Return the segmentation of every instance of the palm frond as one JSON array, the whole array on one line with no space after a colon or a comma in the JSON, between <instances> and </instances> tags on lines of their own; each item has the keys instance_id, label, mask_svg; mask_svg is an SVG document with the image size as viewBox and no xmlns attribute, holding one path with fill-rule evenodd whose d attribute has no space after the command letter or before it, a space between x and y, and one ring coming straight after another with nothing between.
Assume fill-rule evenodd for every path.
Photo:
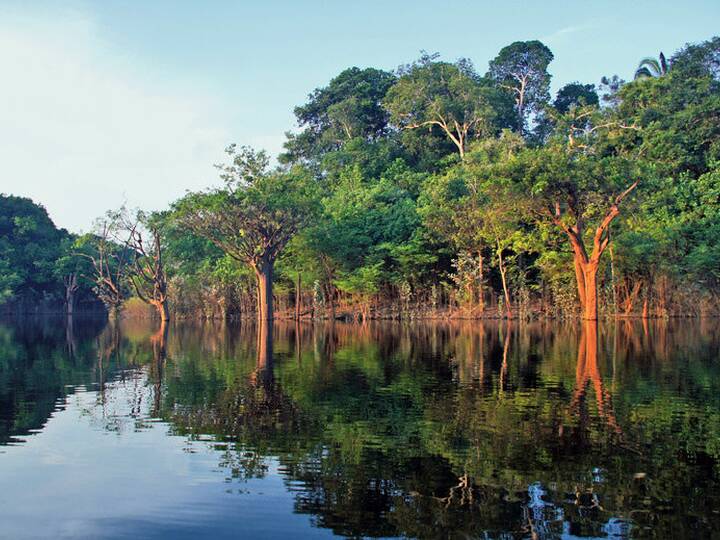
<instances>
[{"instance_id":1,"label":"palm frond","mask_svg":"<svg viewBox=\"0 0 720 540\"><path fill-rule=\"evenodd\" d=\"M654 76L647 67L643 66L644 67L639 67L636 71L633 79L653 78Z\"/></svg>"}]
</instances>

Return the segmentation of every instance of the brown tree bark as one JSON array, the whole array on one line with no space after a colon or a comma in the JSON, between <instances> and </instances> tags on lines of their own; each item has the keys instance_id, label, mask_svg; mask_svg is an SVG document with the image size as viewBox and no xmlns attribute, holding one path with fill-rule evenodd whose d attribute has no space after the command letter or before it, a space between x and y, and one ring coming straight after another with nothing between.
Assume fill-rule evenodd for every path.
<instances>
[{"instance_id":1,"label":"brown tree bark","mask_svg":"<svg viewBox=\"0 0 720 540\"><path fill-rule=\"evenodd\" d=\"M169 309L167 299L162 299L164 300L160 301L156 307L162 323L166 323L169 319Z\"/></svg>"},{"instance_id":2,"label":"brown tree bark","mask_svg":"<svg viewBox=\"0 0 720 540\"><path fill-rule=\"evenodd\" d=\"M564 223L559 201L556 201L551 213L552 219L566 234L571 244L573 251L573 257L579 298L582 311L582 318L586 320L598 320L597 275L601 256L610 243L610 226L612 222L620 213L619 204L637 185L637 180L622 193L618 195L593 235L593 243L592 250L589 255L585 246L583 235L584 231L582 218L575 214L575 224L569 225Z\"/></svg>"},{"instance_id":3,"label":"brown tree bark","mask_svg":"<svg viewBox=\"0 0 720 540\"><path fill-rule=\"evenodd\" d=\"M254 266L257 280L258 300L258 320L265 321L273 320L274 316L273 295L273 261L262 261Z\"/></svg>"},{"instance_id":4,"label":"brown tree bark","mask_svg":"<svg viewBox=\"0 0 720 540\"><path fill-rule=\"evenodd\" d=\"M299 320L301 315L302 301L301 278L300 272L298 272L297 279L296 287L295 304L295 319Z\"/></svg>"}]
</instances>

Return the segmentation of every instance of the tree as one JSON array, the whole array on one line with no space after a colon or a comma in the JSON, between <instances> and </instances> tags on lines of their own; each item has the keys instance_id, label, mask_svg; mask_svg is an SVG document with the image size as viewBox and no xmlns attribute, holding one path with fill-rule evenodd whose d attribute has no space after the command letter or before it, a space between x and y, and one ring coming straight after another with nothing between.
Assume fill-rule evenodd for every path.
<instances>
[{"instance_id":1,"label":"tree","mask_svg":"<svg viewBox=\"0 0 720 540\"><path fill-rule=\"evenodd\" d=\"M79 256L76 249L77 238L69 235L61 241L61 255L55 262L54 273L57 279L62 282L64 289L65 311L68 316L72 316L75 310L78 294L87 287L88 277L92 271L91 266L87 258Z\"/></svg>"},{"instance_id":2,"label":"tree","mask_svg":"<svg viewBox=\"0 0 720 540\"><path fill-rule=\"evenodd\" d=\"M396 84L390 88L384 101L384 105L390 112L391 122L403 129L413 129L438 127L453 142L462 160L469 141L474 138L490 135L497 131L497 124L499 119L498 106L501 99L491 85L477 76L468 61L461 61L455 64L434 61L435 56L424 56L421 60L400 70L400 76Z\"/></svg>"},{"instance_id":3,"label":"tree","mask_svg":"<svg viewBox=\"0 0 720 540\"><path fill-rule=\"evenodd\" d=\"M286 153L280 156L282 162L312 161L328 151L339 148L344 143L354 138L373 140L385 134L388 121L388 113L381 107L381 102L390 86L394 83L395 77L390 73L372 68L362 69L354 67L345 70L331 80L327 87L319 88L309 95L307 103L294 109L298 125L304 130L297 134L289 134L285 145Z\"/></svg>"},{"instance_id":4,"label":"tree","mask_svg":"<svg viewBox=\"0 0 720 540\"><path fill-rule=\"evenodd\" d=\"M551 223L565 234L571 246L578 294L584 319L595 321L598 317L597 277L601 258L610 243L610 226L620 214L620 204L637 188L639 175L631 160L618 157L600 157L568 148L563 145L556 144L540 149L527 149L508 161L505 173L518 179L518 188L528 195L540 220ZM594 230L587 225L590 219L598 220ZM587 247L587 242L591 242L591 251Z\"/></svg>"},{"instance_id":5,"label":"tree","mask_svg":"<svg viewBox=\"0 0 720 540\"><path fill-rule=\"evenodd\" d=\"M664 55L661 51L658 59L650 57L643 58L640 62L633 78L638 79L660 77L666 75L669 70L669 65Z\"/></svg>"},{"instance_id":6,"label":"tree","mask_svg":"<svg viewBox=\"0 0 720 540\"><path fill-rule=\"evenodd\" d=\"M181 223L197 234L208 239L230 256L250 266L256 275L258 298L258 315L261 320L273 320L273 273L276 260L286 245L314 213L316 201L315 189L316 185L306 170L296 167L284 172L270 170L267 156L262 152L257 153L246 147L237 148L233 145L227 149L231 164L220 166L221 176L225 182L225 187L206 192L191 193L173 205L177 216Z\"/></svg>"},{"instance_id":7,"label":"tree","mask_svg":"<svg viewBox=\"0 0 720 540\"><path fill-rule=\"evenodd\" d=\"M684 78L696 77L710 77L716 81L720 81L720 36L716 36L708 40L699 44L688 44L674 55L670 62L673 72L680 72Z\"/></svg>"},{"instance_id":8,"label":"tree","mask_svg":"<svg viewBox=\"0 0 720 540\"><path fill-rule=\"evenodd\" d=\"M0 194L0 302L13 298L18 301L37 301L42 298L56 297L61 289L53 271L55 262L60 255L62 239L68 235L66 231L57 229L43 207L26 198Z\"/></svg>"},{"instance_id":9,"label":"tree","mask_svg":"<svg viewBox=\"0 0 720 540\"><path fill-rule=\"evenodd\" d=\"M127 239L126 244L133 254L132 262L129 273L129 280L137 296L144 302L154 306L163 324L169 320L168 295L168 285L163 255L162 235L163 225L163 216L158 214L147 214L139 211L134 217L124 211L122 219Z\"/></svg>"},{"instance_id":10,"label":"tree","mask_svg":"<svg viewBox=\"0 0 720 540\"><path fill-rule=\"evenodd\" d=\"M424 184L419 203L419 211L427 228L436 236L449 243L456 254L455 263L455 280L458 285L465 288L465 295L473 307L477 298L477 307L480 312L484 310L483 289L485 278L483 249L492 248L492 253L498 255L497 246L502 244L499 254L500 271L507 294L503 254L509 246L504 243L514 238L512 231L500 234L501 229L507 231L508 227L501 225L501 213L517 224L518 213L507 207L512 198L504 196L505 192L494 169L496 163L502 162L510 155L523 147L523 140L517 135L505 130L500 138L480 141L473 144L469 150L464 161L451 168L445 174L433 176ZM487 220L492 217L492 226ZM495 230L499 235L491 234ZM505 305L509 310L509 301Z\"/></svg>"},{"instance_id":11,"label":"tree","mask_svg":"<svg viewBox=\"0 0 720 540\"><path fill-rule=\"evenodd\" d=\"M553 107L561 114L567 113L571 107L578 106L597 106L599 103L599 98L597 93L593 84L583 84L576 82L565 85L559 90L553 103Z\"/></svg>"},{"instance_id":12,"label":"tree","mask_svg":"<svg viewBox=\"0 0 720 540\"><path fill-rule=\"evenodd\" d=\"M525 128L529 114L538 114L544 104L549 101L549 89L551 76L546 69L554 57L549 48L539 41L522 42L518 41L504 47L490 63L487 76L496 82L499 86L512 94L515 100L517 114L521 131Z\"/></svg>"},{"instance_id":13,"label":"tree","mask_svg":"<svg viewBox=\"0 0 720 540\"><path fill-rule=\"evenodd\" d=\"M76 241L77 254L89 261L90 268L88 278L93 284L93 290L109 312L111 318L116 318L120 308L128 295L126 279L128 275L129 266L132 262L132 254L127 245L127 238L122 238L122 213L110 211L96 221L93 233L84 235Z\"/></svg>"}]
</instances>

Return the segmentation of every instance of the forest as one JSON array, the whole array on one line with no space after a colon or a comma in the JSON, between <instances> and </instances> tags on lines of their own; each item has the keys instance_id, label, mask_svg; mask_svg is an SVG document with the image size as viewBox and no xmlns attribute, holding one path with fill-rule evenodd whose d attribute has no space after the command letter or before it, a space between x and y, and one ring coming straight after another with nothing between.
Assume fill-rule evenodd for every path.
<instances>
[{"instance_id":1,"label":"forest","mask_svg":"<svg viewBox=\"0 0 720 540\"><path fill-rule=\"evenodd\" d=\"M229 145L225 163L216 165L220 179L213 188L187 194L164 210L149 212L120 207L101 215L90 233L78 235L55 227L44 208L28 199L0 194L0 311L26 313L53 310L69 313L100 310L170 318L324 318L354 320L416 318L543 318L663 317L718 315L720 300L720 36L705 42L687 45L673 54L642 59L631 82L609 74L598 83L570 82L550 96L552 51L540 41L515 42L503 48L482 70L467 58L449 62L429 52L393 71L352 67L341 72L294 109L298 129L287 134L283 152L275 157L242 145Z\"/></svg>"}]
</instances>

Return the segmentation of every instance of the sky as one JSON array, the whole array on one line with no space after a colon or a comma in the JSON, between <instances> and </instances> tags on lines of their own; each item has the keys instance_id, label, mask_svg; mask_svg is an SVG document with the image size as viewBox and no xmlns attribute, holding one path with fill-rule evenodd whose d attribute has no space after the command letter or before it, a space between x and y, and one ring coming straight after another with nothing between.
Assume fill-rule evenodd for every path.
<instances>
[{"instance_id":1,"label":"sky","mask_svg":"<svg viewBox=\"0 0 720 540\"><path fill-rule=\"evenodd\" d=\"M416 59L422 50L440 53L443 60L470 58L480 73L503 46L518 40L541 39L556 57L550 65L553 91L569 82L597 83L604 74L630 79L641 57L671 54L686 43L703 41L720 32L720 1L598 1L483 1L365 0L361 1L277 0L249 1L121 0L0 0L0 193L29 197L45 206L55 223L74 232L90 231L95 218L122 204L147 210L162 209L189 190L200 190L219 183L214 165L224 159L223 149L232 142L265 149L273 155L281 150L285 132L296 128L292 108L305 102L307 95L349 66L391 69Z\"/></svg>"}]
</instances>

